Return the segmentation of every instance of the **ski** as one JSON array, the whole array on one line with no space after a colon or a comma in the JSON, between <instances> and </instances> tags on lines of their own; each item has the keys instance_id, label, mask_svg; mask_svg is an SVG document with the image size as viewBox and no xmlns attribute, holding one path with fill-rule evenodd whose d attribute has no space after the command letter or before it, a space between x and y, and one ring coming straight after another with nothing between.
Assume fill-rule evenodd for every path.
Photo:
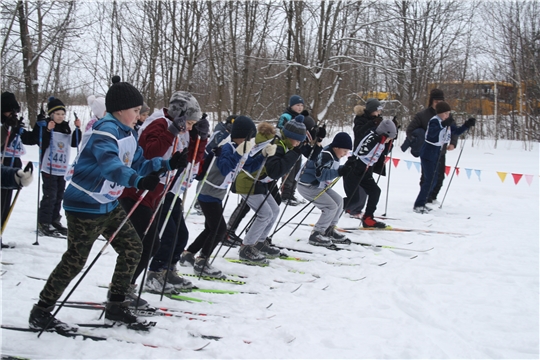
<instances>
[{"instance_id":1,"label":"ski","mask_svg":"<svg viewBox=\"0 0 540 360\"><path fill-rule=\"evenodd\" d=\"M47 331L47 333L52 333L60 335L65 337L74 339L78 338L82 338L84 340L102 341L111 340L132 344L138 344L142 345L146 347L157 348L173 349L177 351L182 351L182 348L161 346L144 343L142 343L106 336L99 336L82 333L78 331L76 332L72 332L62 333L54 331ZM2 329L15 331L37 333L42 331L39 329L35 329L23 327L19 327L8 325L1 324ZM199 347L190 350L197 351L202 350L208 346L211 342L208 342Z\"/></svg>"},{"instance_id":2,"label":"ski","mask_svg":"<svg viewBox=\"0 0 540 360\"><path fill-rule=\"evenodd\" d=\"M38 232L38 236L43 237L55 238L60 239L67 239L67 236L63 235L59 233L55 233L54 235L45 235L43 232L39 231ZM35 230L33 232L35 235Z\"/></svg>"},{"instance_id":3,"label":"ski","mask_svg":"<svg viewBox=\"0 0 540 360\"><path fill-rule=\"evenodd\" d=\"M367 248L371 247L388 249L393 250L409 251L416 252L426 252L430 251L434 249L434 247L433 247L426 249L417 249L405 248L388 245L380 245L368 243L358 242L352 241L352 244L354 244L362 246Z\"/></svg>"},{"instance_id":4,"label":"ski","mask_svg":"<svg viewBox=\"0 0 540 360\"><path fill-rule=\"evenodd\" d=\"M178 272L178 275L183 277L185 276L190 277L199 278L203 280L214 281L229 283L237 285L245 285L246 283L245 281L237 280L226 278L225 279L217 277L209 276L201 276L194 274L190 274L182 273ZM227 274L227 276L231 276L241 278L248 278L245 276L237 275L233 275Z\"/></svg>"},{"instance_id":5,"label":"ski","mask_svg":"<svg viewBox=\"0 0 540 360\"><path fill-rule=\"evenodd\" d=\"M442 231L431 230L425 229L420 229L400 228L396 228L389 226L385 228L368 228L358 227L346 228L342 228L343 231L348 232L359 231L357 230L364 231L382 231L405 232L415 232L419 233L438 234L442 234L462 236L466 236L468 234L461 233Z\"/></svg>"},{"instance_id":6,"label":"ski","mask_svg":"<svg viewBox=\"0 0 540 360\"><path fill-rule=\"evenodd\" d=\"M229 258L225 258L225 260L230 262L233 263L237 263L254 266L266 267L270 265L267 263L257 263L250 261L239 259Z\"/></svg>"},{"instance_id":7,"label":"ski","mask_svg":"<svg viewBox=\"0 0 540 360\"><path fill-rule=\"evenodd\" d=\"M173 300L183 301L192 302L199 302L199 303L203 302L211 304L213 304L213 302L201 299L189 297L177 294L165 294L163 295Z\"/></svg>"}]
</instances>

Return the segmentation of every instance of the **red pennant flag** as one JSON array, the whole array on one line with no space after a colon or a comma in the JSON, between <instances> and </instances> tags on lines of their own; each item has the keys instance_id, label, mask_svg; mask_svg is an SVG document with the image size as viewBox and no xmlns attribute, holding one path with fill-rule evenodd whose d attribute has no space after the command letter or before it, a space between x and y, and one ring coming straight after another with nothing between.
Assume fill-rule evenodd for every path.
<instances>
[{"instance_id":1,"label":"red pennant flag","mask_svg":"<svg viewBox=\"0 0 540 360\"><path fill-rule=\"evenodd\" d=\"M388 157L386 157L384 161L385 166L386 164L390 159L389 157Z\"/></svg>"},{"instance_id":2,"label":"red pennant flag","mask_svg":"<svg viewBox=\"0 0 540 360\"><path fill-rule=\"evenodd\" d=\"M446 176L448 176L451 168L450 166L445 166L445 172Z\"/></svg>"},{"instance_id":3,"label":"red pennant flag","mask_svg":"<svg viewBox=\"0 0 540 360\"><path fill-rule=\"evenodd\" d=\"M522 178L523 174L516 174L512 173L513 179L514 179L514 183L517 185L521 178Z\"/></svg>"},{"instance_id":4,"label":"red pennant flag","mask_svg":"<svg viewBox=\"0 0 540 360\"><path fill-rule=\"evenodd\" d=\"M456 176L460 176L459 175L460 170L459 167L456 167L455 169L456 173Z\"/></svg>"},{"instance_id":5,"label":"red pennant flag","mask_svg":"<svg viewBox=\"0 0 540 360\"><path fill-rule=\"evenodd\" d=\"M400 160L401 159L395 158L391 159L393 160L394 167L397 167Z\"/></svg>"}]
</instances>

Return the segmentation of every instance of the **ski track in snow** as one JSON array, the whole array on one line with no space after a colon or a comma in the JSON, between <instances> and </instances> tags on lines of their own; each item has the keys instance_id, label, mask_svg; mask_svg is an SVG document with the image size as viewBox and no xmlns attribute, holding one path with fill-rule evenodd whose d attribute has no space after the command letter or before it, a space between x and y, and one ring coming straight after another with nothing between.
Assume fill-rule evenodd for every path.
<instances>
[{"instance_id":1,"label":"ski track in snow","mask_svg":"<svg viewBox=\"0 0 540 360\"><path fill-rule=\"evenodd\" d=\"M192 316L206 322L177 317L147 318L158 323L148 334L122 329L80 329L84 332L159 346L155 348L111 340L99 342L68 339L55 334L44 333L38 340L36 334L2 330L2 353L35 359L160 358L539 358L539 264L538 143L533 151L523 151L521 143L500 141L497 149L492 149L492 142L476 142L473 148L468 140L460 162L460 168L482 169L482 182L473 174L469 180L464 171L454 178L442 210L437 207L428 215L412 213L420 175L413 165L409 171L403 161L392 169L387 215L398 220L382 220L395 227L436 230L461 233L465 235L357 231L346 235L355 241L417 249L435 248L429 252L421 253L349 245L350 251L332 251L307 245L310 227L301 226L290 236L293 226L286 226L273 237L277 245L311 251L315 254L282 250L290 256L313 260L309 262L274 260L265 268L227 262L220 254L213 264L227 273L247 276L245 286L188 278L201 288L225 289L259 293L228 295L196 292L184 294L214 303L188 303L165 298L160 303L158 295L142 294L152 305L226 316ZM30 310L45 283L26 276L48 277L63 253L66 240L40 237L40 246L34 246L38 182L36 176L33 184L22 191L4 235L4 242L16 242L16 249L2 250L2 323L26 327ZM69 300L105 301L107 290L97 286L110 282L116 257L114 250L109 247ZM99 322L100 311L63 308L57 318L69 323ZM535 175L530 187L524 178L515 186L510 174L502 184L495 170ZM187 220L191 242L203 228L204 217L192 214ZM386 177L379 181L382 192L376 216L385 213ZM343 216L339 223L341 227L357 227L360 221ZM227 220L237 203L237 196L232 193L225 214ZM454 167L461 145L447 156L447 165ZM405 160L420 161L396 147L394 156ZM28 147L24 160L37 160L37 147ZM103 246L104 241L96 241L89 259L93 259ZM200 339L189 334L222 336L220 341ZM314 210L304 222L313 224L321 212ZM284 219L291 218L301 207L288 207ZM210 346L199 352L190 351L209 342ZM443 197L449 180L448 176L438 198ZM188 192L188 205L193 200L194 187ZM227 256L237 258L237 249L231 249ZM178 267L181 272L192 273L191 267ZM334 188L344 195L341 181ZM358 266L332 265L326 262L353 264ZM238 228L243 229L251 213ZM291 222L301 220L303 213Z\"/></svg>"}]
</instances>

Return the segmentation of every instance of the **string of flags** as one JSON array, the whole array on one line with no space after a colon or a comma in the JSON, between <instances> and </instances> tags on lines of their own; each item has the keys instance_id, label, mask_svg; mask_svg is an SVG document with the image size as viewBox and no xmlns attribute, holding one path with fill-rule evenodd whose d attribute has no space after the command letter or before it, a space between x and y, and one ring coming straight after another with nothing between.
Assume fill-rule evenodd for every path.
<instances>
[{"instance_id":1,"label":"string of flags","mask_svg":"<svg viewBox=\"0 0 540 360\"><path fill-rule=\"evenodd\" d=\"M417 171L421 173L421 163L418 161L404 160L397 158L392 158L393 165L397 168L398 164L402 161L404 161L409 171L413 164ZM522 178L525 178L526 182L530 186L534 178L534 175L528 174L511 173L515 186L519 183ZM482 170L476 169L464 168L466 174L468 179L471 179L472 174L475 174L478 180L481 181ZM503 184L506 178L509 173L507 172L496 171L497 175ZM445 166L445 173L448 177L452 169L452 166ZM455 172L456 176L459 176L461 169L460 167L455 167ZM390 160L390 157L386 157L385 164Z\"/></svg>"},{"instance_id":2,"label":"string of flags","mask_svg":"<svg viewBox=\"0 0 540 360\"><path fill-rule=\"evenodd\" d=\"M413 164L419 173L421 172L421 163L417 161L404 160L397 158L392 158L392 163L396 169L401 161L404 161L409 171ZM515 186L519 183L523 177L530 187L535 175L527 174L511 173ZM472 174L474 173L478 179L478 181L481 181L482 170L476 169L464 168L468 179L471 179ZM503 184L506 178L509 173L497 171L497 175ZM445 166L445 172L446 176L449 176L452 168L451 166ZM460 167L456 167L456 176L459 176L461 169ZM33 162L34 168L37 169L39 165L38 162ZM385 162L386 163L390 161L390 157L386 157ZM23 167L25 166L28 161L23 161Z\"/></svg>"}]
</instances>

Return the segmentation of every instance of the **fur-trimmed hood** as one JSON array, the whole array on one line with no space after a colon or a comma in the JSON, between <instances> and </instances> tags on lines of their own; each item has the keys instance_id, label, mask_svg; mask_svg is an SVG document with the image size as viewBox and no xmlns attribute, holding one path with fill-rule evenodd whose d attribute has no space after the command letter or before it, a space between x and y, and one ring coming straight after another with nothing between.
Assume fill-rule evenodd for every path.
<instances>
[{"instance_id":1,"label":"fur-trimmed hood","mask_svg":"<svg viewBox=\"0 0 540 360\"><path fill-rule=\"evenodd\" d=\"M355 115L362 115L364 113L365 107L366 106L361 105L357 105L354 107L354 111Z\"/></svg>"}]
</instances>

